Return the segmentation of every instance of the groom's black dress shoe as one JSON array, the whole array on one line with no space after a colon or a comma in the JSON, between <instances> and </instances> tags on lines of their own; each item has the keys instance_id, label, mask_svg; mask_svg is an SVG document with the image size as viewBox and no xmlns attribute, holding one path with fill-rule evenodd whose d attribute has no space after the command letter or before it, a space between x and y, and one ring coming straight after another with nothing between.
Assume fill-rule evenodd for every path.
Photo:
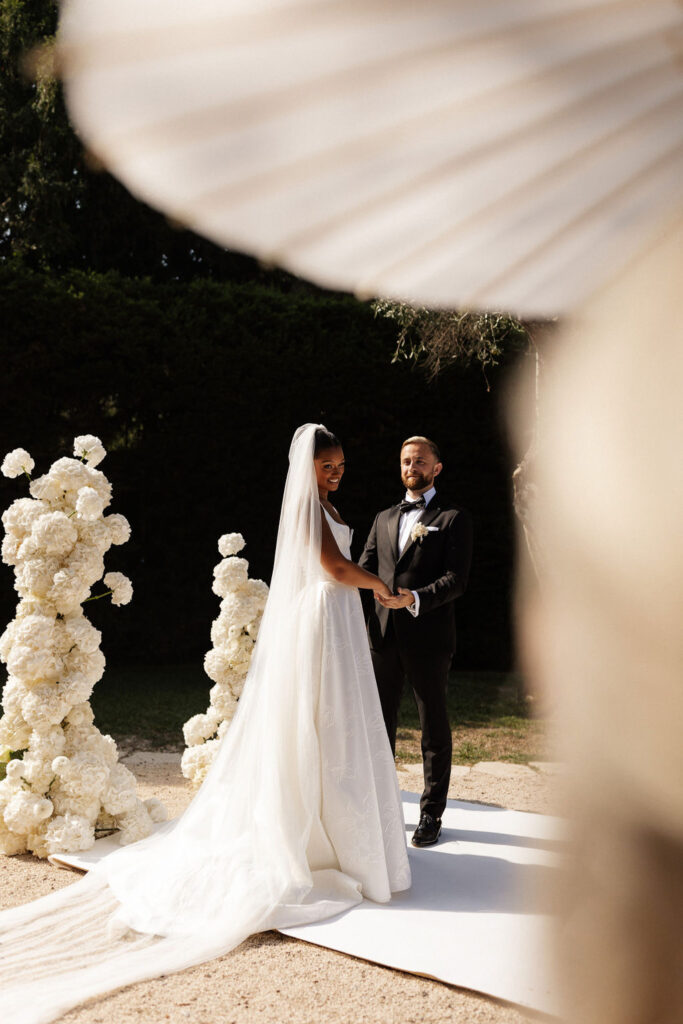
<instances>
[{"instance_id":1,"label":"groom's black dress shoe","mask_svg":"<svg viewBox=\"0 0 683 1024\"><path fill-rule=\"evenodd\" d=\"M433 845L438 841L441 831L442 824L441 819L436 819L428 813L424 812L420 816L420 821L412 837L412 845L418 847L423 847Z\"/></svg>"}]
</instances>

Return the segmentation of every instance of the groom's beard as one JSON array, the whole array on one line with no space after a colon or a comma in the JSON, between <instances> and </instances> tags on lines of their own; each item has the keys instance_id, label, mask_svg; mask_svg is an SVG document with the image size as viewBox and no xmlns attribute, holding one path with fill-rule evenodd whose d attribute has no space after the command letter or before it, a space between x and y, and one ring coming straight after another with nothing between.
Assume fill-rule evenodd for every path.
<instances>
[{"instance_id":1,"label":"groom's beard","mask_svg":"<svg viewBox=\"0 0 683 1024\"><path fill-rule=\"evenodd\" d=\"M416 472L402 474L402 481L407 490L413 491L427 489L432 485L434 477L435 476Z\"/></svg>"}]
</instances>

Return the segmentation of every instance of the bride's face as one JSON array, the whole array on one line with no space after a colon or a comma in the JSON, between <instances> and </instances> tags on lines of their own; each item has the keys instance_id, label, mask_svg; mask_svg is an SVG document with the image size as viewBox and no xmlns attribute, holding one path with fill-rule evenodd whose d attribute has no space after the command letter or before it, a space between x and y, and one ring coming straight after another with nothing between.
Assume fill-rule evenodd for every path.
<instances>
[{"instance_id":1,"label":"bride's face","mask_svg":"<svg viewBox=\"0 0 683 1024\"><path fill-rule=\"evenodd\" d=\"M317 484L320 491L327 492L333 492L337 490L345 469L344 454L342 449L338 447L321 451L314 459Z\"/></svg>"}]
</instances>

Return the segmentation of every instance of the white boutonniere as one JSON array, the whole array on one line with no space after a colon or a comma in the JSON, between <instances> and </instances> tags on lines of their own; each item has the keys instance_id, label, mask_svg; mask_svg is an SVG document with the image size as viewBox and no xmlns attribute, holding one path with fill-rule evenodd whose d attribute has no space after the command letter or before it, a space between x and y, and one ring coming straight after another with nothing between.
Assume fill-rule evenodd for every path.
<instances>
[{"instance_id":1,"label":"white boutonniere","mask_svg":"<svg viewBox=\"0 0 683 1024\"><path fill-rule=\"evenodd\" d=\"M438 532L438 527L425 526L424 524L418 521L413 528L411 532L411 541L418 541L421 543L423 538L431 532Z\"/></svg>"}]
</instances>

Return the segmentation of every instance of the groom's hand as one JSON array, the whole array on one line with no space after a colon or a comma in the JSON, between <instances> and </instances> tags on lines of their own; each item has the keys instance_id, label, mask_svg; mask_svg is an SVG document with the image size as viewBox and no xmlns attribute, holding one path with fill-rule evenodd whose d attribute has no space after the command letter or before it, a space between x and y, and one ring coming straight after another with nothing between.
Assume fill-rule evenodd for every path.
<instances>
[{"instance_id":1,"label":"groom's hand","mask_svg":"<svg viewBox=\"0 0 683 1024\"><path fill-rule=\"evenodd\" d=\"M406 608L414 604L415 599L412 591L404 588L398 588L398 593L389 598L378 598L379 602L385 607L393 609L397 609Z\"/></svg>"}]
</instances>

